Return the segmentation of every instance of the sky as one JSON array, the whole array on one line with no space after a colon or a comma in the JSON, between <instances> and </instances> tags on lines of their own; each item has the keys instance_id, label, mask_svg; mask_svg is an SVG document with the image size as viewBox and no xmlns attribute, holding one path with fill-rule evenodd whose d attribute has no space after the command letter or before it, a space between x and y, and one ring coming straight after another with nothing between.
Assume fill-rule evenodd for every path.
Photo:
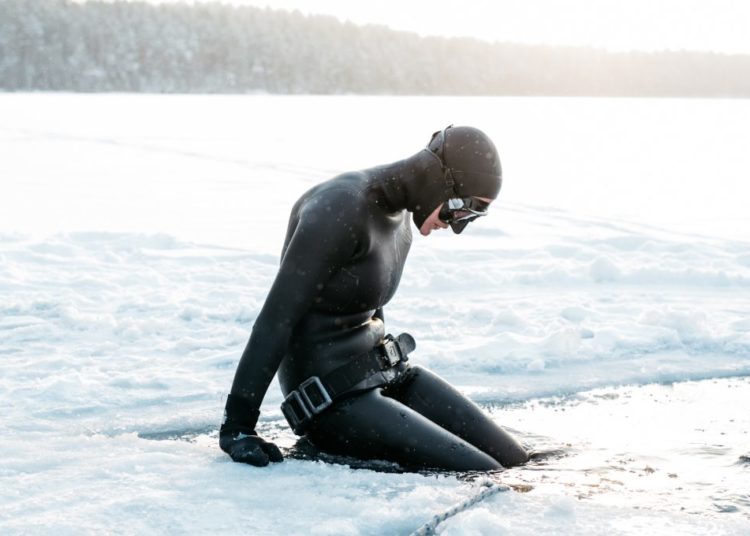
<instances>
[{"instance_id":1,"label":"sky","mask_svg":"<svg viewBox=\"0 0 750 536\"><path fill-rule=\"evenodd\" d=\"M486 40L540 44L592 46L614 50L706 50L729 53L750 53L750 1L741 0L467 0L444 2L425 0L380 0L376 2L360 2L349 0L202 0L216 1L300 11L306 14L327 14L360 24L381 24L396 29L413 31L423 35L469 36Z\"/></svg>"}]
</instances>

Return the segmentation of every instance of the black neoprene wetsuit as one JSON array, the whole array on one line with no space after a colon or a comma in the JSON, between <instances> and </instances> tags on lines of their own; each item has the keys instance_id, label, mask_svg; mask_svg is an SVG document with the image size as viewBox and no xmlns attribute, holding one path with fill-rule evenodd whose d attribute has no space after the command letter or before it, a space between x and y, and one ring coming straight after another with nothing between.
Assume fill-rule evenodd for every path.
<instances>
[{"instance_id":1,"label":"black neoprene wetsuit","mask_svg":"<svg viewBox=\"0 0 750 536\"><path fill-rule=\"evenodd\" d=\"M318 185L304 194L293 207L283 250L280 269L256 322L241 361L232 391L259 405L277 369L282 389L285 395L311 376L322 376L335 369L354 356L369 351L381 341L385 335L382 308L396 292L412 238L406 213L376 178L370 178L363 173L350 173Z\"/></svg>"},{"instance_id":2,"label":"black neoprene wetsuit","mask_svg":"<svg viewBox=\"0 0 750 536\"><path fill-rule=\"evenodd\" d=\"M279 271L255 324L237 370L231 391L258 409L276 371L285 396L310 376L322 376L379 344L385 335L383 309L397 289L412 240L409 217L419 199L419 182L412 177L425 171L408 169L402 163L341 175L310 189L296 202L291 213ZM522 446L465 397L433 373L421 368L401 366L407 370L392 385L366 390L322 412L307 435L322 450L363 458L389 459L408 466L454 469L493 469L525 462L528 456ZM431 159L423 159L424 168L433 165Z\"/></svg>"}]
</instances>

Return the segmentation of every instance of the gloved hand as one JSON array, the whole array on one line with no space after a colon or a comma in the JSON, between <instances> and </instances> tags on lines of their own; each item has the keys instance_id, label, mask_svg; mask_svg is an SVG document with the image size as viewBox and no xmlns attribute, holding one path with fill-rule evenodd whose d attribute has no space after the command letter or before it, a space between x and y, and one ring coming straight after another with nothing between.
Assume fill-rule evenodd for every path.
<instances>
[{"instance_id":1,"label":"gloved hand","mask_svg":"<svg viewBox=\"0 0 750 536\"><path fill-rule=\"evenodd\" d=\"M219 435L219 444L221 449L228 454L234 462L246 463L256 466L265 466L272 462L283 462L283 455L276 445L265 441L257 435L255 428L259 415L258 409L246 399L240 396L228 394L224 415Z\"/></svg>"},{"instance_id":2,"label":"gloved hand","mask_svg":"<svg viewBox=\"0 0 750 536\"><path fill-rule=\"evenodd\" d=\"M279 449L275 444L266 441L259 437L254 430L249 431L245 433L241 431L227 431L220 432L220 448L230 456L234 462L247 463L256 466L265 466L272 462L279 462L283 461L283 455Z\"/></svg>"}]
</instances>

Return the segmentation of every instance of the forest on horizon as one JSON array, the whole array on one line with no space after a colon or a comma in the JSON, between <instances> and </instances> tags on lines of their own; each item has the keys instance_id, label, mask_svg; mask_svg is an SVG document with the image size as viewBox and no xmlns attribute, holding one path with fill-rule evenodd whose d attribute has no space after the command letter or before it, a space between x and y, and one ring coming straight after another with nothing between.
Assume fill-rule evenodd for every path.
<instances>
[{"instance_id":1,"label":"forest on horizon","mask_svg":"<svg viewBox=\"0 0 750 536\"><path fill-rule=\"evenodd\" d=\"M560 47L487 42L469 38L426 37L381 26L362 26L342 22L332 17L214 3L180 4L154 4L128 1L0 0L0 90L99 92L329 94L468 95L671 96L682 97L750 97L750 56L687 51L641 52L613 52L583 47Z\"/></svg>"}]
</instances>

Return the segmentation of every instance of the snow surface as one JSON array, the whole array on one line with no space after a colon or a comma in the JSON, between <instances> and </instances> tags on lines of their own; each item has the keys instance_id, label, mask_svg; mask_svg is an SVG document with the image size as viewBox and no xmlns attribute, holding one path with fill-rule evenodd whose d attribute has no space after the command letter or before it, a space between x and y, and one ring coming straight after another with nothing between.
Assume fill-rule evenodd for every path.
<instances>
[{"instance_id":1,"label":"snow surface","mask_svg":"<svg viewBox=\"0 0 750 536\"><path fill-rule=\"evenodd\" d=\"M410 331L419 343L412 360L437 371L490 411L535 450L555 453L526 466L488 477L515 486L446 521L437 530L445 534L746 534L750 529L750 442L745 408L750 390L750 221L747 211L750 133L750 102L722 100L208 96L1 94L0 107L0 533L47 532L322 534L406 534L480 490L477 475L404 474L360 469L297 457L264 469L234 465L219 449L213 436L238 359L274 275L290 206L306 188L339 172L389 162L415 153L435 131L450 123L479 125L495 139L503 159L506 184L491 216L471 225L460 237L445 232L416 238L398 293L385 312L390 332ZM293 453L295 440L282 423L279 390L273 385L264 404L260 431Z\"/></svg>"}]
</instances>

